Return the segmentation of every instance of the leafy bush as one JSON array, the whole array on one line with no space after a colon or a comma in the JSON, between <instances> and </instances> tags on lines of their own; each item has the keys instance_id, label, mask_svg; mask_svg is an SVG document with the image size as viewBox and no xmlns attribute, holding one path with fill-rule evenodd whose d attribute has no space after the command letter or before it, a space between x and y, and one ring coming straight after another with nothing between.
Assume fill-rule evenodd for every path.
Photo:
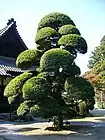
<instances>
[{"instance_id":1,"label":"leafy bush","mask_svg":"<svg viewBox=\"0 0 105 140\"><path fill-rule=\"evenodd\" d=\"M8 85L6 87L4 91L4 96L8 97L20 95L22 94L22 88L24 84L32 75L32 73L30 72L26 72L22 74L21 74L10 81Z\"/></svg>"},{"instance_id":2,"label":"leafy bush","mask_svg":"<svg viewBox=\"0 0 105 140\"><path fill-rule=\"evenodd\" d=\"M42 53L41 52L41 51L36 50L32 49L34 50L26 50L20 54L17 58L16 63L17 66L23 69L25 69L31 67L33 65L35 65L36 61L40 59L38 58L40 58Z\"/></svg>"},{"instance_id":3,"label":"leafy bush","mask_svg":"<svg viewBox=\"0 0 105 140\"><path fill-rule=\"evenodd\" d=\"M87 44L85 40L85 39L80 36L76 34L67 34L69 35L64 35L59 39L58 43L60 46L64 46L66 50L71 51L72 49L76 49L74 50L80 52L78 53L83 53L83 54L87 52Z\"/></svg>"},{"instance_id":4,"label":"leafy bush","mask_svg":"<svg viewBox=\"0 0 105 140\"><path fill-rule=\"evenodd\" d=\"M56 13L51 13L47 15L42 18L38 25L38 30L44 27L51 27L57 30L59 26L60 27L64 25L71 24L71 25L75 25L74 22L70 19L71 18L66 15L61 13L54 12Z\"/></svg>"},{"instance_id":5,"label":"leafy bush","mask_svg":"<svg viewBox=\"0 0 105 140\"><path fill-rule=\"evenodd\" d=\"M67 24L69 25L65 25L60 28L59 28L58 32L62 35L72 34L76 34L80 35L80 33L78 29L77 30L76 26L71 25Z\"/></svg>"},{"instance_id":6,"label":"leafy bush","mask_svg":"<svg viewBox=\"0 0 105 140\"><path fill-rule=\"evenodd\" d=\"M58 49L52 49L45 52L42 56L40 62L40 67L42 70L43 71L59 71L59 68L63 68L63 70L65 70L69 68L74 60L74 58L68 51L57 48Z\"/></svg>"}]
</instances>

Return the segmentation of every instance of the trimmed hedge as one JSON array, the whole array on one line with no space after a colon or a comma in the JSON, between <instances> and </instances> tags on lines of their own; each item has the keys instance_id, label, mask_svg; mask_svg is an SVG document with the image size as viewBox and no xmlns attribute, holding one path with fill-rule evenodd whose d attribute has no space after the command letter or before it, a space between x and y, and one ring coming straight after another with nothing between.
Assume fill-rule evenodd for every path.
<instances>
[{"instance_id":1,"label":"trimmed hedge","mask_svg":"<svg viewBox=\"0 0 105 140\"><path fill-rule=\"evenodd\" d=\"M70 77L66 79L65 84L65 91L67 92L67 96L71 99L75 98L73 99L75 100L84 100L91 99L95 96L94 89L91 84L90 82L89 82L85 79L81 77Z\"/></svg>"},{"instance_id":2,"label":"trimmed hedge","mask_svg":"<svg viewBox=\"0 0 105 140\"><path fill-rule=\"evenodd\" d=\"M80 32L76 27L77 26L69 25L65 25L63 26L60 28L59 28L58 32L62 35L72 34L76 34L81 35Z\"/></svg>"},{"instance_id":3,"label":"trimmed hedge","mask_svg":"<svg viewBox=\"0 0 105 140\"><path fill-rule=\"evenodd\" d=\"M68 52L68 51L57 48L58 49L51 49L45 52L42 56L40 62L40 69L43 71L59 71L59 68L63 68L63 70L65 70L69 68L73 62L75 58L69 53L71 52Z\"/></svg>"},{"instance_id":4,"label":"trimmed hedge","mask_svg":"<svg viewBox=\"0 0 105 140\"><path fill-rule=\"evenodd\" d=\"M42 52L34 49L32 50L26 50L23 52L17 57L16 64L19 68L25 69L31 67L33 65L35 65L35 62L40 59L40 58L42 54Z\"/></svg>"},{"instance_id":5,"label":"trimmed hedge","mask_svg":"<svg viewBox=\"0 0 105 140\"><path fill-rule=\"evenodd\" d=\"M61 13L53 12L55 13L51 13L47 15L42 18L38 25L38 30L44 27L48 27L48 26L53 28L57 30L58 28L64 25L71 24L71 25L75 25L74 22L70 19L71 18L66 15Z\"/></svg>"},{"instance_id":6,"label":"trimmed hedge","mask_svg":"<svg viewBox=\"0 0 105 140\"><path fill-rule=\"evenodd\" d=\"M78 35L74 34L67 34L69 35L64 35L59 39L58 43L60 46L64 46L66 50L71 51L69 50L74 49L80 53L84 53L83 54L87 52L87 44L85 40L85 39Z\"/></svg>"},{"instance_id":7,"label":"trimmed hedge","mask_svg":"<svg viewBox=\"0 0 105 140\"><path fill-rule=\"evenodd\" d=\"M22 88L24 84L32 75L32 73L30 72L26 72L22 74L21 74L10 81L8 85L6 87L4 91L4 96L8 97L20 95L22 94Z\"/></svg>"},{"instance_id":8,"label":"trimmed hedge","mask_svg":"<svg viewBox=\"0 0 105 140\"><path fill-rule=\"evenodd\" d=\"M39 100L43 100L45 97L51 93L51 89L50 85L47 81L46 79L37 77L33 77L28 80L26 82L23 87L22 92L23 90L23 98L26 100L36 100L34 101L39 102Z\"/></svg>"},{"instance_id":9,"label":"trimmed hedge","mask_svg":"<svg viewBox=\"0 0 105 140\"><path fill-rule=\"evenodd\" d=\"M42 45L43 43L48 42L48 43L51 42L50 37L57 37L59 35L57 31L54 29L50 27L45 27L39 30L38 31L35 38L35 42L38 44ZM46 44L44 44L44 45L45 45Z\"/></svg>"}]
</instances>

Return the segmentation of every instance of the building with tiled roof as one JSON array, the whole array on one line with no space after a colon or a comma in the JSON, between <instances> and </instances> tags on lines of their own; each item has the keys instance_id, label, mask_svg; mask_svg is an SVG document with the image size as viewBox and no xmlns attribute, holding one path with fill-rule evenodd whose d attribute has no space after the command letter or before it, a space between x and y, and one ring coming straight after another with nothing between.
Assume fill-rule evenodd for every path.
<instances>
[{"instance_id":1,"label":"building with tiled roof","mask_svg":"<svg viewBox=\"0 0 105 140\"><path fill-rule=\"evenodd\" d=\"M4 103L6 107L7 101L7 100L3 95L4 89L5 87L12 78L13 77L14 77L24 72L24 71L19 68L17 68L15 62L18 55L22 52L28 49L24 42L19 34L19 33L16 27L17 27L16 24L16 20L15 22L13 18L9 20L6 26L7 27L5 27L1 30L0 31L0 112L3 112L4 108L3 107ZM9 108L8 104L7 106L7 110ZM5 103L6 101L6 105Z\"/></svg>"}]
</instances>

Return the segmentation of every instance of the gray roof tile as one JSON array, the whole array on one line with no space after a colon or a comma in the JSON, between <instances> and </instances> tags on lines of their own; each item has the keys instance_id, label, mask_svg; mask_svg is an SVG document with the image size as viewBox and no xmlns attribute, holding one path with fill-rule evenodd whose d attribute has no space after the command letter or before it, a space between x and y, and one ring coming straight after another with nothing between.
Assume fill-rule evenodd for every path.
<instances>
[{"instance_id":1,"label":"gray roof tile","mask_svg":"<svg viewBox=\"0 0 105 140\"><path fill-rule=\"evenodd\" d=\"M11 58L1 57L0 58L0 75L5 75L10 76L12 75L8 72L20 72L20 73L24 72L24 70L20 70L22 69L16 67L15 62L16 60Z\"/></svg>"}]
</instances>

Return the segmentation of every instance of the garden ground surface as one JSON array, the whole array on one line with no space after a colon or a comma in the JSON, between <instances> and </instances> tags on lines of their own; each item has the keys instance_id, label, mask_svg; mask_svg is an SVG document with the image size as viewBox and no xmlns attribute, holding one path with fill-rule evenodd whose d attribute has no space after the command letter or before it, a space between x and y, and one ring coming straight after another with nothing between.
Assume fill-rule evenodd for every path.
<instances>
[{"instance_id":1,"label":"garden ground surface","mask_svg":"<svg viewBox=\"0 0 105 140\"><path fill-rule=\"evenodd\" d=\"M21 124L17 123L7 122L2 120L0 123L0 140L37 140L105 140L105 120L104 113L105 115L105 110L100 110L96 109L95 111L94 109L92 113L100 117L90 117L82 119L77 119L69 120L70 122L70 126L68 125L65 130L61 131L51 131L43 130L47 127L52 126L52 121L51 123L45 122L45 120L36 119L36 122L32 123Z\"/></svg>"}]
</instances>

